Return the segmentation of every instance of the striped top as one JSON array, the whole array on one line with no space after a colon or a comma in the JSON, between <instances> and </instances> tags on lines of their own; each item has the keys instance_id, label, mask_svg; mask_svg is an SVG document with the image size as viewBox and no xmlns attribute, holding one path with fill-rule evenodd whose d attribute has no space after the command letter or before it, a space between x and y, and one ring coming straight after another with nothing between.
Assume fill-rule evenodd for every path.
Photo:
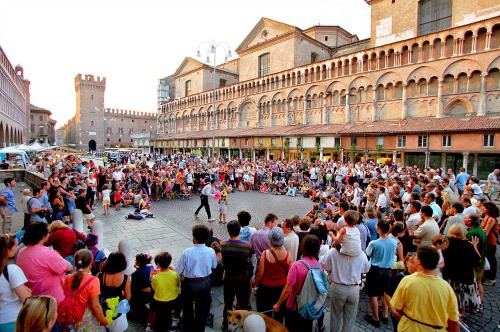
<instances>
[{"instance_id":1,"label":"striped top","mask_svg":"<svg viewBox=\"0 0 500 332\"><path fill-rule=\"evenodd\" d=\"M248 263L250 259L252 253L252 249L251 244L247 242L242 240L233 240L229 239L221 243L221 250L223 265L225 272L225 278L237 279L248 277Z\"/></svg>"}]
</instances>

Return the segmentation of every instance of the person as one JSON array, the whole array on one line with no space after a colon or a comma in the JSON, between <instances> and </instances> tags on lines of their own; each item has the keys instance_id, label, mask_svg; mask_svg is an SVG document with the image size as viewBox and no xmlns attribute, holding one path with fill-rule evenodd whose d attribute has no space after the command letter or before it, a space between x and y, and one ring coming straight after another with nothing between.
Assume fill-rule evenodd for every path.
<instances>
[{"instance_id":1,"label":"person","mask_svg":"<svg viewBox=\"0 0 500 332\"><path fill-rule=\"evenodd\" d=\"M86 193L86 189L82 188L78 190L79 196L75 199L76 208L81 210L84 217L86 221L88 226L87 228L90 229L95 219L95 217L89 204L87 200Z\"/></svg>"},{"instance_id":2,"label":"person","mask_svg":"<svg viewBox=\"0 0 500 332\"><path fill-rule=\"evenodd\" d=\"M219 222L223 224L226 224L228 200L227 199L227 192L225 191L223 191L219 200Z\"/></svg>"},{"instance_id":3,"label":"person","mask_svg":"<svg viewBox=\"0 0 500 332\"><path fill-rule=\"evenodd\" d=\"M376 204L376 211L382 213L382 217L384 217L386 213L387 207L387 198L385 194L386 194L386 188L382 186L381 186L379 187L378 188L378 196Z\"/></svg>"},{"instance_id":4,"label":"person","mask_svg":"<svg viewBox=\"0 0 500 332\"><path fill-rule=\"evenodd\" d=\"M370 268L370 264L367 259L366 255L350 256L342 254L335 248L331 248L320 261L322 266L329 274L329 280L331 280L330 289L330 331L337 331L348 332L353 331L357 313L361 286L361 274L367 273Z\"/></svg>"},{"instance_id":5,"label":"person","mask_svg":"<svg viewBox=\"0 0 500 332\"><path fill-rule=\"evenodd\" d=\"M34 296L28 298L25 300L17 318L16 327L15 331L46 332L50 332L55 324L57 317L57 307L58 309L57 300L51 296Z\"/></svg>"},{"instance_id":6,"label":"person","mask_svg":"<svg viewBox=\"0 0 500 332\"><path fill-rule=\"evenodd\" d=\"M15 197L13 189L16 185L16 180L11 177L7 177L3 180L5 187L0 194L0 213L2 217L2 231L5 235L5 233L10 233L12 228L12 214L18 211L15 204Z\"/></svg>"},{"instance_id":7,"label":"person","mask_svg":"<svg viewBox=\"0 0 500 332\"><path fill-rule=\"evenodd\" d=\"M405 258L404 263L404 270L399 272L392 276L390 281L384 293L385 302L390 303L399 284L404 277L412 274L417 272L417 268L416 257L415 253L408 253ZM389 305L389 310L391 315L391 319L393 324L394 332L398 332L398 327L399 321L401 317L395 308L391 305Z\"/></svg>"},{"instance_id":8,"label":"person","mask_svg":"<svg viewBox=\"0 0 500 332\"><path fill-rule=\"evenodd\" d=\"M249 225L251 218L251 214L246 211L242 210L237 213L237 217L238 221L239 222L241 227L240 236L240 240L247 241L245 242L250 242L251 236L257 231L254 227L250 227Z\"/></svg>"},{"instance_id":9,"label":"person","mask_svg":"<svg viewBox=\"0 0 500 332\"><path fill-rule=\"evenodd\" d=\"M461 196L462 195L464 191L464 187L470 177L470 175L465 172L465 168L461 167L460 169L459 167L459 173L456 177L455 183L456 183L459 195Z\"/></svg>"},{"instance_id":10,"label":"person","mask_svg":"<svg viewBox=\"0 0 500 332\"><path fill-rule=\"evenodd\" d=\"M490 270L484 272L484 276L485 280L484 284L488 286L492 286L496 284L497 265L496 254L497 244L499 233L499 224L498 220L499 214L499 209L495 203L491 202L485 202L482 206L484 216L481 222L481 228L485 231L487 238L487 251L486 258L488 259L490 266Z\"/></svg>"},{"instance_id":11,"label":"person","mask_svg":"<svg viewBox=\"0 0 500 332\"><path fill-rule=\"evenodd\" d=\"M70 263L63 259L59 253L44 246L49 237L47 223L36 222L31 224L27 227L23 238L23 242L26 246L18 251L16 263L22 269L28 280L26 284L31 290L34 295L51 295L59 302L64 299L64 293L61 285L67 272L71 271L73 267Z\"/></svg>"},{"instance_id":12,"label":"person","mask_svg":"<svg viewBox=\"0 0 500 332\"><path fill-rule=\"evenodd\" d=\"M272 213L268 213L264 219L264 227L256 232L251 237L251 241L252 247L255 253L257 260L259 260L261 256L263 251L270 249L271 245L268 236L268 234L272 228L276 227L278 222L278 217Z\"/></svg>"},{"instance_id":13,"label":"person","mask_svg":"<svg viewBox=\"0 0 500 332\"><path fill-rule=\"evenodd\" d=\"M16 264L8 264L8 260L14 256L18 248L18 240L14 234L7 233L0 236L0 252L1 256L0 267L0 331L7 332L15 332L16 318L20 310L25 299L31 296L31 290L25 285L27 280L22 270Z\"/></svg>"},{"instance_id":14,"label":"person","mask_svg":"<svg viewBox=\"0 0 500 332\"><path fill-rule=\"evenodd\" d=\"M414 230L416 225L420 222L421 218L420 215L421 203L418 201L413 200L409 205L410 213L410 214L406 220L406 225L409 232L409 235L413 235Z\"/></svg>"},{"instance_id":15,"label":"person","mask_svg":"<svg viewBox=\"0 0 500 332\"><path fill-rule=\"evenodd\" d=\"M282 322L285 311L284 304L276 313L269 312L273 305L278 301L283 290L287 282L287 274L290 267L293 262L292 255L283 247L284 237L284 231L279 227L275 227L268 232L268 237L271 244L271 248L263 252L259 264L255 281L255 287L257 287L257 311L266 313L269 317L273 317L277 321Z\"/></svg>"},{"instance_id":16,"label":"person","mask_svg":"<svg viewBox=\"0 0 500 332\"><path fill-rule=\"evenodd\" d=\"M101 294L98 296L103 310L107 310L108 306L106 302L107 299L118 297L119 301L123 299L130 300L131 296L131 282L129 276L123 273L127 266L126 257L120 252L113 252L108 257L101 271L97 276L100 283Z\"/></svg>"},{"instance_id":17,"label":"person","mask_svg":"<svg viewBox=\"0 0 500 332\"><path fill-rule=\"evenodd\" d=\"M338 232L336 236L333 236L332 240L337 243L341 243L342 246L340 250L341 253L350 256L356 256L362 253L361 238L361 234L359 230L356 226L359 219L358 211L348 210L343 215L346 226L342 227Z\"/></svg>"},{"instance_id":18,"label":"person","mask_svg":"<svg viewBox=\"0 0 500 332\"><path fill-rule=\"evenodd\" d=\"M98 236L93 233L88 233L83 241L87 249L91 251L93 256L93 261L91 269L91 274L95 276L101 272L103 266L107 259L105 253L97 248L98 240Z\"/></svg>"},{"instance_id":19,"label":"person","mask_svg":"<svg viewBox=\"0 0 500 332\"><path fill-rule=\"evenodd\" d=\"M439 221L440 220L442 215L442 211L439 205L435 202L436 198L435 194L432 192L430 192L425 195L424 202L424 204L430 207L431 207L432 211L433 211L432 218L433 218L437 221Z\"/></svg>"},{"instance_id":20,"label":"person","mask_svg":"<svg viewBox=\"0 0 500 332\"><path fill-rule=\"evenodd\" d=\"M249 243L240 239L240 234L241 226L237 220L232 220L227 225L227 230L230 238L220 244L222 260L222 264L224 271L224 277L223 281L224 287L224 305L222 329L224 330L228 329L227 310L232 310L235 296L239 307L244 310L248 309L250 297L250 277L249 264L252 252L252 248Z\"/></svg>"},{"instance_id":21,"label":"person","mask_svg":"<svg viewBox=\"0 0 500 332\"><path fill-rule=\"evenodd\" d=\"M464 214L463 216L464 206L459 202L455 202L446 210L446 214L448 217L443 223L440 228L440 229L442 233L443 234L447 236L449 235L449 230L453 224L458 223L464 223Z\"/></svg>"},{"instance_id":22,"label":"person","mask_svg":"<svg viewBox=\"0 0 500 332\"><path fill-rule=\"evenodd\" d=\"M31 215L30 222L42 222L47 223L46 217L50 214L48 208L42 205L39 199L42 197L42 190L39 188L33 188L33 197L29 199L27 204L30 215Z\"/></svg>"},{"instance_id":23,"label":"person","mask_svg":"<svg viewBox=\"0 0 500 332\"><path fill-rule=\"evenodd\" d=\"M178 308L177 302L180 292L179 287L180 277L175 271L169 268L172 258L171 254L167 252L161 252L155 256L155 263L160 270L161 271L153 276L151 286L154 292L153 303L152 309L160 319L156 318L154 329L156 331L169 331L172 327L172 316L171 311Z\"/></svg>"},{"instance_id":24,"label":"person","mask_svg":"<svg viewBox=\"0 0 500 332\"><path fill-rule=\"evenodd\" d=\"M284 240L283 247L289 252L293 262L295 262L297 257L299 244L299 238L293 229L293 223L291 219L287 218L281 222L281 227L284 233Z\"/></svg>"},{"instance_id":25,"label":"person","mask_svg":"<svg viewBox=\"0 0 500 332\"><path fill-rule=\"evenodd\" d=\"M212 179L209 184L205 185L200 194L201 203L199 207L197 209L194 214L195 218L198 218L198 214L202 207L204 207L208 217L208 221L214 221L216 220L212 218L210 210L210 206L208 200L209 197L215 197L214 191L216 180Z\"/></svg>"},{"instance_id":26,"label":"person","mask_svg":"<svg viewBox=\"0 0 500 332\"><path fill-rule=\"evenodd\" d=\"M370 298L370 305L373 315L366 314L364 318L367 322L376 327L380 327L382 321L386 326L388 322L388 305L382 297L382 316L379 318L379 298L383 296L391 277L391 270L397 250L397 241L387 236L390 230L390 224L385 220L382 219L378 221L376 226L379 237L377 240L371 241L366 249L366 254L370 259L371 266L369 271L366 276L365 292Z\"/></svg>"},{"instance_id":27,"label":"person","mask_svg":"<svg viewBox=\"0 0 500 332\"><path fill-rule=\"evenodd\" d=\"M62 221L64 220L63 213L65 206L64 200L61 193L58 189L51 189L50 192L49 201L52 207L53 212L52 214L51 221L58 220Z\"/></svg>"},{"instance_id":28,"label":"person","mask_svg":"<svg viewBox=\"0 0 500 332\"><path fill-rule=\"evenodd\" d=\"M50 224L48 228L50 235L48 239L44 245L48 247L48 246L52 246L64 259L73 265L74 263L74 248L77 241L79 240L83 241L85 239L85 235L75 230L70 229L69 227L60 220L55 220Z\"/></svg>"},{"instance_id":29,"label":"person","mask_svg":"<svg viewBox=\"0 0 500 332\"><path fill-rule=\"evenodd\" d=\"M429 206L422 206L420 211L421 221L419 224L414 227L414 231L412 236L414 239L414 244L418 246L421 245L432 245L432 240L435 235L439 234L439 227L436 221L433 217L433 209Z\"/></svg>"},{"instance_id":30,"label":"person","mask_svg":"<svg viewBox=\"0 0 500 332\"><path fill-rule=\"evenodd\" d=\"M479 215L470 213L464 217L464 222L468 229L466 237L468 241L473 241L473 237L478 239L477 249L481 257L480 258L474 267L474 275L476 279L480 298L483 300L484 291L482 283L483 275L485 271L485 266L487 250L487 237L485 231L480 227L481 219Z\"/></svg>"},{"instance_id":31,"label":"person","mask_svg":"<svg viewBox=\"0 0 500 332\"><path fill-rule=\"evenodd\" d=\"M376 230L377 218L377 214L373 206L367 206L365 210L366 216L368 220L364 223L368 229L370 233L370 240L374 240L378 239L378 234Z\"/></svg>"},{"instance_id":32,"label":"person","mask_svg":"<svg viewBox=\"0 0 500 332\"><path fill-rule=\"evenodd\" d=\"M217 266L217 262L215 252L212 248L206 247L205 244L209 237L209 229L204 225L195 225L192 229L193 242L194 246L185 250L181 256L174 270L182 277L181 287L184 324L183 325L183 331L188 332L202 332L206 323L210 306L210 298L211 286L210 275ZM196 316L193 311L193 302L195 306Z\"/></svg>"},{"instance_id":33,"label":"person","mask_svg":"<svg viewBox=\"0 0 500 332\"><path fill-rule=\"evenodd\" d=\"M23 195L21 199L22 208L23 208L24 217L23 230L26 228L30 221L31 217L30 213L29 212L27 204L30 198L32 193L30 189L24 189L22 192ZM1 209L1 204L0 207Z\"/></svg>"},{"instance_id":34,"label":"person","mask_svg":"<svg viewBox=\"0 0 500 332\"><path fill-rule=\"evenodd\" d=\"M134 267L137 269L131 274L131 301L130 299L131 311L140 321L147 317L147 311L146 304L150 303L151 292L150 275L154 267L150 264L153 258L148 254L141 253L136 255Z\"/></svg>"},{"instance_id":35,"label":"person","mask_svg":"<svg viewBox=\"0 0 500 332\"><path fill-rule=\"evenodd\" d=\"M318 237L314 235L307 235L303 240L301 246L301 250L303 254L301 261L294 262L291 266L287 276L287 283L283 290L279 299L273 306L274 313L280 310L282 304L286 301L287 315L285 321L285 325L290 332L308 332L312 331L313 321L309 320L303 319L297 309L296 300L296 296L300 293L309 270L308 265L311 267L317 267L320 265L318 260L320 248L320 241Z\"/></svg>"},{"instance_id":36,"label":"person","mask_svg":"<svg viewBox=\"0 0 500 332\"><path fill-rule=\"evenodd\" d=\"M417 264L417 272L403 278L399 284L390 302L390 309L397 317L401 317L398 326L398 331L404 332L409 331L419 331L442 330L447 329L451 332L459 332L460 330L457 304L457 300L450 285L445 281L436 275L436 269L439 259L439 255L434 247L423 245L418 247L416 260Z\"/></svg>"},{"instance_id":37,"label":"person","mask_svg":"<svg viewBox=\"0 0 500 332\"><path fill-rule=\"evenodd\" d=\"M74 257L76 272L66 276L63 285L66 297L75 295L78 291L78 298L79 302L85 305L85 309L82 321L75 324L68 324L62 323L59 329L64 330L75 331L81 329L88 331L107 331L104 327L109 324L99 303L100 287L98 278L91 275L90 272L93 257L91 252L86 249L82 249L75 253Z\"/></svg>"},{"instance_id":38,"label":"person","mask_svg":"<svg viewBox=\"0 0 500 332\"><path fill-rule=\"evenodd\" d=\"M110 199L111 190L109 189L107 184L104 184L102 187L102 193L101 191L102 197L102 201L104 213L102 214L106 215L109 213Z\"/></svg>"},{"instance_id":39,"label":"person","mask_svg":"<svg viewBox=\"0 0 500 332\"><path fill-rule=\"evenodd\" d=\"M465 311L474 312L480 308L481 302L474 273L474 269L481 257L477 247L479 240L474 236L472 243L468 241L466 237L467 231L467 226L457 223L450 228L449 234L450 234L448 249L443 250L443 254L445 265L442 271L443 277L451 286L455 293L458 300L458 306L460 313L464 315Z\"/></svg>"}]
</instances>

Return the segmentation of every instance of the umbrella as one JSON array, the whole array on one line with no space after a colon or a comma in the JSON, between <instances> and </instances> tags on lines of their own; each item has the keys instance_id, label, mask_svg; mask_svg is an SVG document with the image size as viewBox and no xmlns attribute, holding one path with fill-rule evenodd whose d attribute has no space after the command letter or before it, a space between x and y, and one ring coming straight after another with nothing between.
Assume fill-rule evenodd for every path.
<instances>
[{"instance_id":1,"label":"umbrella","mask_svg":"<svg viewBox=\"0 0 500 332\"><path fill-rule=\"evenodd\" d=\"M22 144L18 146L16 146L17 149L22 150L27 152L31 152L36 151L36 149L32 147L27 145Z\"/></svg>"}]
</instances>

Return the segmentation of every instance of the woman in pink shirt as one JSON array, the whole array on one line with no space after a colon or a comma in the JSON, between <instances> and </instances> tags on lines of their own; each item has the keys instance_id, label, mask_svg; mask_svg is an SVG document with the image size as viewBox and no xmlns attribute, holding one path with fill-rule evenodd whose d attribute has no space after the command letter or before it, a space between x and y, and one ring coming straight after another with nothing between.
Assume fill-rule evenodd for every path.
<instances>
[{"instance_id":1,"label":"woman in pink shirt","mask_svg":"<svg viewBox=\"0 0 500 332\"><path fill-rule=\"evenodd\" d=\"M295 298L299 294L301 290L308 272L308 268L304 263L297 261L292 264L288 273L286 286L284 288L278 301L273 307L274 312L278 311L282 303L286 301L286 308L289 313L284 323L290 332L298 331L305 332L312 331L313 324L313 320L306 320L302 318L297 310ZM315 235L306 235L302 241L301 245L302 259L313 268L319 265L318 258L319 260L320 244L319 238ZM322 325L322 318L319 324Z\"/></svg>"},{"instance_id":2,"label":"woman in pink shirt","mask_svg":"<svg viewBox=\"0 0 500 332\"><path fill-rule=\"evenodd\" d=\"M72 265L61 257L59 253L44 246L49 237L47 223L36 222L31 224L27 227L23 239L23 243L27 246L19 251L17 258L16 263L23 271L28 280L26 284L32 291L33 296L42 295L50 295L55 297L58 303L64 299L64 295L62 287L62 283L65 277L66 273L72 270Z\"/></svg>"}]
</instances>

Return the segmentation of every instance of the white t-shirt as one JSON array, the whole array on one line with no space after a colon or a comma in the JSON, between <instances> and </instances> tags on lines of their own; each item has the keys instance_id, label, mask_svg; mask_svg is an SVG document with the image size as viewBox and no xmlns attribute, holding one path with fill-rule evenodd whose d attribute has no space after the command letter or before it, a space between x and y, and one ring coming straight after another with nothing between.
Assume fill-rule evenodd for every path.
<instances>
[{"instance_id":1,"label":"white t-shirt","mask_svg":"<svg viewBox=\"0 0 500 332\"><path fill-rule=\"evenodd\" d=\"M18 314L22 307L22 304L16 294L14 293L13 289L18 287L24 284L28 281L23 272L17 265L13 264L9 264L8 267L9 281L7 281L3 274L0 277L0 324L3 324L11 322L16 321Z\"/></svg>"},{"instance_id":2,"label":"white t-shirt","mask_svg":"<svg viewBox=\"0 0 500 332\"><path fill-rule=\"evenodd\" d=\"M106 189L102 191L103 196L103 200L110 200L110 195L111 191L112 190Z\"/></svg>"}]
</instances>

